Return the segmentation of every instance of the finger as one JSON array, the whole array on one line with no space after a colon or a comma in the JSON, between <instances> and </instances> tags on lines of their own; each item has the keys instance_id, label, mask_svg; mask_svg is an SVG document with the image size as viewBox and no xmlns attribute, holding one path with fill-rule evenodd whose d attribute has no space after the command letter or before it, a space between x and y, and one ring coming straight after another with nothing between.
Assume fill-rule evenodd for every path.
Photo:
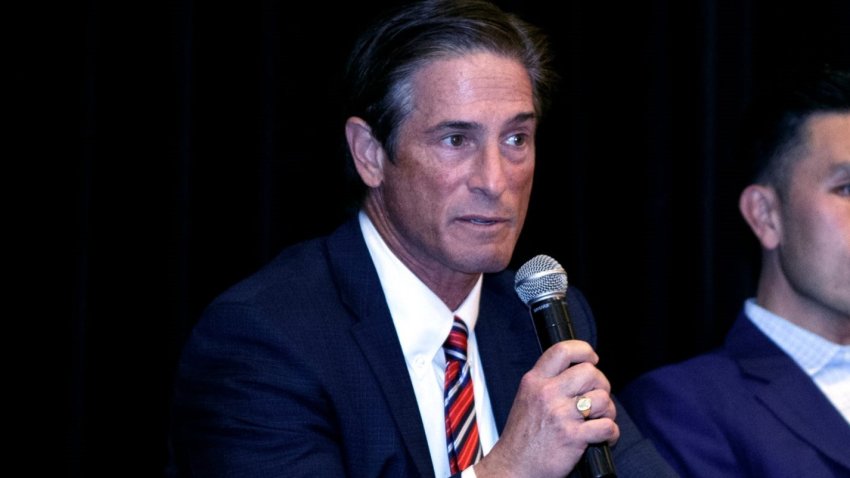
<instances>
[{"instance_id":1,"label":"finger","mask_svg":"<svg viewBox=\"0 0 850 478\"><path fill-rule=\"evenodd\" d=\"M611 445L615 445L620 435L620 431L618 426L614 420L609 418L599 418L601 419L588 420L580 425L577 432L580 438L588 444L605 443Z\"/></svg>"},{"instance_id":2,"label":"finger","mask_svg":"<svg viewBox=\"0 0 850 478\"><path fill-rule=\"evenodd\" d=\"M592 348L587 342L576 340L568 340L554 344L542 354L534 368L538 369L539 372L545 376L552 377L557 375L571 366L570 365L588 362L595 365L598 361L598 356Z\"/></svg>"},{"instance_id":3,"label":"finger","mask_svg":"<svg viewBox=\"0 0 850 478\"><path fill-rule=\"evenodd\" d=\"M602 390L610 393L610 383L603 373L593 364L588 362L576 364L561 372L555 379L560 383L561 388L561 392L570 397L576 396L592 390Z\"/></svg>"},{"instance_id":4,"label":"finger","mask_svg":"<svg viewBox=\"0 0 850 478\"><path fill-rule=\"evenodd\" d=\"M601 390L593 390L574 397L575 409L574 414L585 419L592 419L605 418L616 419L616 407L608 392Z\"/></svg>"}]
</instances>

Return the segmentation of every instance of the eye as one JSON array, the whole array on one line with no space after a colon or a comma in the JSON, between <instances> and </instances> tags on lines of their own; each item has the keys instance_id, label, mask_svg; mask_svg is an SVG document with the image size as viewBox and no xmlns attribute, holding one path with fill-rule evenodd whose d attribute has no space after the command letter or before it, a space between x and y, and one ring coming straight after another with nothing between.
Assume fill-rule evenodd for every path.
<instances>
[{"instance_id":1,"label":"eye","mask_svg":"<svg viewBox=\"0 0 850 478\"><path fill-rule=\"evenodd\" d=\"M508 137L506 141L509 145L516 147L520 147L524 146L527 142L528 138L526 134L515 134Z\"/></svg>"},{"instance_id":2,"label":"eye","mask_svg":"<svg viewBox=\"0 0 850 478\"><path fill-rule=\"evenodd\" d=\"M458 134L452 134L442 139L443 144L450 146L454 148L458 148L464 145L465 141L465 136Z\"/></svg>"},{"instance_id":3,"label":"eye","mask_svg":"<svg viewBox=\"0 0 850 478\"><path fill-rule=\"evenodd\" d=\"M850 197L850 183L846 184L844 184L840 186L839 186L835 189L838 195L846 197Z\"/></svg>"}]
</instances>

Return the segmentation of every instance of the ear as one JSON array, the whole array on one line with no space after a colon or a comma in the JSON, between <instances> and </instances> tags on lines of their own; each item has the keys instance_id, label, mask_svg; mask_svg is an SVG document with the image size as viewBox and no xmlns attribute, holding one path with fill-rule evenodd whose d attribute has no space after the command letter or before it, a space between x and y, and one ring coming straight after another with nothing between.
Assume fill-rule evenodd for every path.
<instances>
[{"instance_id":1,"label":"ear","mask_svg":"<svg viewBox=\"0 0 850 478\"><path fill-rule=\"evenodd\" d=\"M364 183L368 186L373 188L379 186L383 179L383 169L386 158L386 154L380 142L373 136L370 126L362 119L358 117L350 117L346 122L345 129L346 139L358 173Z\"/></svg>"},{"instance_id":2,"label":"ear","mask_svg":"<svg viewBox=\"0 0 850 478\"><path fill-rule=\"evenodd\" d=\"M780 205L778 195L774 189L770 187L756 184L751 184L744 189L739 198L739 208L742 215L764 248L770 250L776 248L780 241L782 234L781 223L779 211Z\"/></svg>"}]
</instances>

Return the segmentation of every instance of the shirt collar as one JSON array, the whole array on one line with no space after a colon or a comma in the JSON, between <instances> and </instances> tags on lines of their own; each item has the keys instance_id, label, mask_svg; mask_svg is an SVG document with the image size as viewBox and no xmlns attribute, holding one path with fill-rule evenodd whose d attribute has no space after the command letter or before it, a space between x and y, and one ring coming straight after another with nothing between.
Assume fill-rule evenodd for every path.
<instances>
[{"instance_id":1,"label":"shirt collar","mask_svg":"<svg viewBox=\"0 0 850 478\"><path fill-rule=\"evenodd\" d=\"M463 319L472 334L478 315L483 274L474 287L455 312L450 310L441 299L407 268L389 248L365 212L359 211L359 222L369 251L376 268L405 357L409 361L414 357L421 355L429 357L442 357L442 346L451 329L454 315Z\"/></svg>"},{"instance_id":2,"label":"shirt collar","mask_svg":"<svg viewBox=\"0 0 850 478\"><path fill-rule=\"evenodd\" d=\"M846 363L850 355L850 346L842 346L829 341L822 337L789 321L757 304L754 298L750 298L745 303L745 313L752 322L787 354L810 376L814 376L833 360Z\"/></svg>"}]
</instances>

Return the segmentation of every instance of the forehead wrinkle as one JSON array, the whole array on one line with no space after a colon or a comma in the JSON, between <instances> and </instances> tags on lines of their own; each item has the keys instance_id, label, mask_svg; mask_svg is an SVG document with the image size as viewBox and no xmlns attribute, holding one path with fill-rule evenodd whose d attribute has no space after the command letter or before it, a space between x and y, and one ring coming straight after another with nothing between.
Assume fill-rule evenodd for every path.
<instances>
[{"instance_id":1,"label":"forehead wrinkle","mask_svg":"<svg viewBox=\"0 0 850 478\"><path fill-rule=\"evenodd\" d=\"M470 131L482 130L484 129L483 125L477 122L454 120L440 122L436 125L426 130L426 133L434 133L447 130Z\"/></svg>"},{"instance_id":2,"label":"forehead wrinkle","mask_svg":"<svg viewBox=\"0 0 850 478\"><path fill-rule=\"evenodd\" d=\"M481 123L472 121L452 120L446 120L448 121L443 121L434 126L427 129L425 133L432 133L449 130L466 131L474 131L483 130L486 128ZM521 124L526 122L536 120L536 115L532 112L517 113L513 118L510 119L505 123L510 127Z\"/></svg>"}]
</instances>

